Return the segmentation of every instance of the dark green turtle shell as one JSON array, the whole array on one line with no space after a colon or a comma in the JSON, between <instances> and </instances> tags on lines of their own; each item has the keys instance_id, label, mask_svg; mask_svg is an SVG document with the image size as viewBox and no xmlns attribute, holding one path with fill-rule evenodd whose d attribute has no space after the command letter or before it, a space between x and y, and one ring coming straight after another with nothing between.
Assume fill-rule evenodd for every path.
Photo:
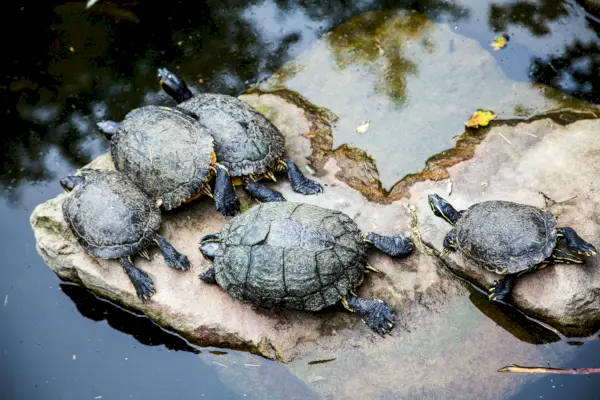
<instances>
[{"instance_id":1,"label":"dark green turtle shell","mask_svg":"<svg viewBox=\"0 0 600 400\"><path fill-rule=\"evenodd\" d=\"M174 108L154 106L144 106L128 113L111 140L111 152L116 169L126 174L152 199L162 199L162 209L169 210L178 206L199 192L203 185L209 178L209 167L214 159L213 139L208 129L193 118Z\"/></svg>"},{"instance_id":2,"label":"dark green turtle shell","mask_svg":"<svg viewBox=\"0 0 600 400\"><path fill-rule=\"evenodd\" d=\"M307 204L287 202L262 203L234 218L221 229L222 242L214 258L214 264L217 283L235 298L268 308L285 308L310 311L315 311L334 304L362 281L366 259L366 250L360 230L350 217L340 212Z\"/></svg>"},{"instance_id":3,"label":"dark green turtle shell","mask_svg":"<svg viewBox=\"0 0 600 400\"><path fill-rule=\"evenodd\" d=\"M62 204L63 216L80 244L87 253L95 257L105 259L122 257L132 255L149 246L154 238L161 223L161 214L152 201L125 176L117 171L101 171L89 169L81 170L81 175L85 177L85 181L75 187Z\"/></svg>"},{"instance_id":4,"label":"dark green turtle shell","mask_svg":"<svg viewBox=\"0 0 600 400\"><path fill-rule=\"evenodd\" d=\"M264 173L274 168L278 160L282 158L285 150L285 141L281 132L262 114L244 102L235 97L219 94L200 94L180 104L179 107L194 113L199 117L199 121L210 129L215 140L215 151L220 163L226 166L233 177Z\"/></svg>"},{"instance_id":5,"label":"dark green turtle shell","mask_svg":"<svg viewBox=\"0 0 600 400\"><path fill-rule=\"evenodd\" d=\"M506 274L519 272L525 270L549 257L555 248L557 239L557 224L553 215L536 207L505 201L486 201L474 205L464 212L454 227L454 242L457 249L462 255L476 264L498 274Z\"/></svg>"}]
</instances>

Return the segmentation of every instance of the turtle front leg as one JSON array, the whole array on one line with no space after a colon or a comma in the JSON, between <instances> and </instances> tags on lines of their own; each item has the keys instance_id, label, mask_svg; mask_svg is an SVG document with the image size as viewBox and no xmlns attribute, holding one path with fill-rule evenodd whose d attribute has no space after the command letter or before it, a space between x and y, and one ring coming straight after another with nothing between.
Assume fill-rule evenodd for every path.
<instances>
[{"instance_id":1,"label":"turtle front leg","mask_svg":"<svg viewBox=\"0 0 600 400\"><path fill-rule=\"evenodd\" d=\"M163 237L157 234L155 240L154 238L155 243L159 246L162 253L165 261L169 267L180 270L185 271L191 268L191 264L188 258L184 255L180 253Z\"/></svg>"},{"instance_id":2,"label":"turtle front leg","mask_svg":"<svg viewBox=\"0 0 600 400\"><path fill-rule=\"evenodd\" d=\"M198 276L203 281L210 284L217 284L216 277L216 272L214 267L210 267L208 270Z\"/></svg>"},{"instance_id":3,"label":"turtle front leg","mask_svg":"<svg viewBox=\"0 0 600 400\"><path fill-rule=\"evenodd\" d=\"M254 198L261 202L282 202L286 200L283 195L279 192L275 191L260 183L256 182L248 177L244 177L244 186L248 193Z\"/></svg>"},{"instance_id":4,"label":"turtle front leg","mask_svg":"<svg viewBox=\"0 0 600 400\"><path fill-rule=\"evenodd\" d=\"M119 260L125 272L129 278L135 289L138 297L142 302L146 302L155 292L155 291L152 279L149 277L147 273L135 267L130 257L121 257Z\"/></svg>"},{"instance_id":5,"label":"turtle front leg","mask_svg":"<svg viewBox=\"0 0 600 400\"><path fill-rule=\"evenodd\" d=\"M508 297L511 292L517 277L517 274L510 274L505 276L499 280L493 282L488 291L488 299L491 301L504 300Z\"/></svg>"},{"instance_id":6,"label":"turtle front leg","mask_svg":"<svg viewBox=\"0 0 600 400\"><path fill-rule=\"evenodd\" d=\"M587 242L582 239L572 228L568 227L558 228L558 237L566 240L568 248L581 254L585 254L586 256L595 255L598 253L594 246Z\"/></svg>"},{"instance_id":7,"label":"turtle front leg","mask_svg":"<svg viewBox=\"0 0 600 400\"><path fill-rule=\"evenodd\" d=\"M324 192L322 186L317 182L312 180L305 177L297 166L290 160L280 160L279 162L283 169L287 171L288 178L291 184L292 188L295 192L300 193L304 195L311 195L320 193Z\"/></svg>"},{"instance_id":8,"label":"turtle front leg","mask_svg":"<svg viewBox=\"0 0 600 400\"><path fill-rule=\"evenodd\" d=\"M406 256L412 252L414 246L410 238L403 236L383 236L370 231L366 236L366 240L382 252L392 257L397 257Z\"/></svg>"},{"instance_id":9,"label":"turtle front leg","mask_svg":"<svg viewBox=\"0 0 600 400\"><path fill-rule=\"evenodd\" d=\"M216 173L216 179L213 198L214 197L216 208L223 216L233 216L240 212L240 203L233 186L229 172L224 166L215 163L213 168Z\"/></svg>"},{"instance_id":10,"label":"turtle front leg","mask_svg":"<svg viewBox=\"0 0 600 400\"><path fill-rule=\"evenodd\" d=\"M454 229L450 230L445 237L443 244L444 253L442 254L446 255L452 252L456 251L456 246L454 240Z\"/></svg>"},{"instance_id":11,"label":"turtle front leg","mask_svg":"<svg viewBox=\"0 0 600 400\"><path fill-rule=\"evenodd\" d=\"M389 335L395 324L395 317L392 308L384 301L377 299L366 299L349 294L341 299L342 305L349 311L360 315L364 323L370 327L374 331L383 337L384 337L387 332Z\"/></svg>"}]
</instances>

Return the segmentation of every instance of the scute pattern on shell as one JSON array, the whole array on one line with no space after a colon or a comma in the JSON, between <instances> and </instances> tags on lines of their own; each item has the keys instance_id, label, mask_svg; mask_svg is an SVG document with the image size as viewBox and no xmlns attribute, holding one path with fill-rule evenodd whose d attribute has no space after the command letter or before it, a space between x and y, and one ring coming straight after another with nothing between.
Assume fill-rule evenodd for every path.
<instances>
[{"instance_id":1,"label":"scute pattern on shell","mask_svg":"<svg viewBox=\"0 0 600 400\"><path fill-rule=\"evenodd\" d=\"M454 237L457 248L466 258L483 267L495 273L503 274L519 272L525 270L549 257L556 245L557 235L557 225L554 216L550 213L533 206L504 201L488 201L472 205L456 223Z\"/></svg>"},{"instance_id":2,"label":"scute pattern on shell","mask_svg":"<svg viewBox=\"0 0 600 400\"><path fill-rule=\"evenodd\" d=\"M306 204L287 202L261 204L234 218L220 230L222 243L214 258L217 283L234 297L267 308L277 307L311 311L316 311L334 304L362 281L366 259L366 251L360 230L350 217L340 212Z\"/></svg>"},{"instance_id":3,"label":"scute pattern on shell","mask_svg":"<svg viewBox=\"0 0 600 400\"><path fill-rule=\"evenodd\" d=\"M263 115L244 102L234 97L220 94L200 94L180 104L179 106L198 115L200 121L210 129L215 140L215 150L219 158L219 162L228 168L232 176L244 176L252 173L257 174L266 172L273 168L284 153L285 147L285 139L279 130Z\"/></svg>"},{"instance_id":4,"label":"scute pattern on shell","mask_svg":"<svg viewBox=\"0 0 600 400\"><path fill-rule=\"evenodd\" d=\"M79 185L67 196L62 206L63 215L79 243L89 255L99 258L117 258L134 254L150 245L161 223L161 214L150 199L125 176L119 172L111 171L82 170L82 174L87 179Z\"/></svg>"},{"instance_id":5,"label":"scute pattern on shell","mask_svg":"<svg viewBox=\"0 0 600 400\"><path fill-rule=\"evenodd\" d=\"M169 210L176 207L192 196L198 193L203 183L209 179L209 168L214 147L212 138L207 128L183 113L171 108L155 106L146 106L130 112L122 122L112 140L111 152L116 169L125 173L152 199L162 199L162 208Z\"/></svg>"}]
</instances>

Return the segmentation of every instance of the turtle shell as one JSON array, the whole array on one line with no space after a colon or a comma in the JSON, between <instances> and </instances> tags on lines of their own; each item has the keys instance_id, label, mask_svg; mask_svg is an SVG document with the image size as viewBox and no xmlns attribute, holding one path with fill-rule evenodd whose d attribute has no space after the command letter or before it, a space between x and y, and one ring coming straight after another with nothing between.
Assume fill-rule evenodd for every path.
<instances>
[{"instance_id":1,"label":"turtle shell","mask_svg":"<svg viewBox=\"0 0 600 400\"><path fill-rule=\"evenodd\" d=\"M464 212L454 227L454 242L457 249L462 255L476 264L498 274L506 274L524 271L548 258L552 253L557 241L557 224L553 215L536 207L505 201L486 201L474 205Z\"/></svg>"},{"instance_id":2,"label":"turtle shell","mask_svg":"<svg viewBox=\"0 0 600 400\"><path fill-rule=\"evenodd\" d=\"M340 212L306 204L287 202L262 203L234 218L221 229L222 242L214 257L214 264L217 283L235 298L268 308L277 307L310 311L315 311L334 304L362 281L366 259L366 251L360 230L350 217Z\"/></svg>"},{"instance_id":3,"label":"turtle shell","mask_svg":"<svg viewBox=\"0 0 600 400\"><path fill-rule=\"evenodd\" d=\"M193 118L173 108L154 106L146 106L132 111L124 118L112 140L111 152L116 169L126 174L152 199L162 199L162 209L169 210L178 206L198 193L204 184L211 176L209 168L215 157L213 139L208 129Z\"/></svg>"},{"instance_id":4,"label":"turtle shell","mask_svg":"<svg viewBox=\"0 0 600 400\"><path fill-rule=\"evenodd\" d=\"M281 132L262 114L244 102L235 97L219 94L200 94L180 104L179 107L194 113L199 117L199 121L209 128L215 140L215 151L220 163L228 168L232 176L239 176L264 173L272 169L283 155L285 150L285 141Z\"/></svg>"},{"instance_id":5,"label":"turtle shell","mask_svg":"<svg viewBox=\"0 0 600 400\"><path fill-rule=\"evenodd\" d=\"M75 187L62 204L62 210L65 219L80 244L87 253L95 257L104 259L124 257L134 254L150 245L161 223L161 214L152 201L125 176L117 171L102 171L87 169L80 172L86 180Z\"/></svg>"}]
</instances>

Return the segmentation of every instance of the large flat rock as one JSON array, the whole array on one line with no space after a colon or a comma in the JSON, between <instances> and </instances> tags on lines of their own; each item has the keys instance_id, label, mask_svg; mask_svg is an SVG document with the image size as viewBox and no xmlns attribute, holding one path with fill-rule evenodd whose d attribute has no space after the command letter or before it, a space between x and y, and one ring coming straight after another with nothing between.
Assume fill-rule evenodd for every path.
<instances>
[{"instance_id":1,"label":"large flat rock","mask_svg":"<svg viewBox=\"0 0 600 400\"><path fill-rule=\"evenodd\" d=\"M192 271L180 273L167 267L158 251L152 249L150 262L138 257L135 264L149 273L154 280L157 291L151 302L144 304L138 300L128 279L116 260L97 260L83 253L62 217L61 205L68 194L62 194L36 208L31 217L39 252L51 268L62 278L76 282L105 297L144 313L165 327L175 330L196 343L216 345L253 351L272 359L289 360L296 354L298 343L313 341L336 330L347 328L353 330L360 337L370 338L374 335L354 316L344 312L315 314L288 311L274 312L254 308L247 304L236 301L220 288L202 283L196 276L209 267L198 250L199 237L218 230L227 221L218 214L210 200L202 199L164 217L160 232L180 251L189 257L193 265ZM274 186L290 201L302 201L340 210L353 217L362 229L385 234L411 234L411 215L402 204L381 205L367 202L361 194L335 178L336 166L333 160L319 174L318 180L325 185L325 193L317 196L304 196L294 193L284 177ZM440 283L435 262L427 256L416 251L414 255L406 259L394 260L374 252L369 261L384 273L367 277L362 289L363 294L382 297L398 308L405 301L404 294L414 299L417 295ZM307 162L305 157L310 154L310 141L299 134L310 134L311 125L301 109L277 96L263 95L247 98L260 101L265 111L288 137L288 153L303 170ZM107 153L92 162L89 167L104 169L114 168ZM253 205L240 188L239 194L245 207Z\"/></svg>"}]
</instances>

